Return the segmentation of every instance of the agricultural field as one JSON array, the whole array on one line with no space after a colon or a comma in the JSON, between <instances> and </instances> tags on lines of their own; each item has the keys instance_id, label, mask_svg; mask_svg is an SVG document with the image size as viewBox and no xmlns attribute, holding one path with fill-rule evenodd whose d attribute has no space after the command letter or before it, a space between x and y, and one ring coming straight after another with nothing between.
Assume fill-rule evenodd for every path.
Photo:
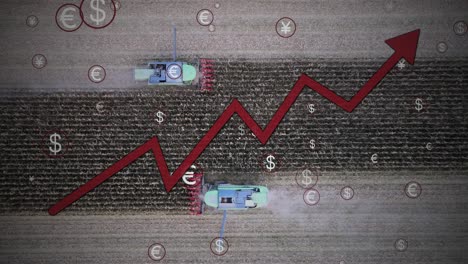
<instances>
[{"instance_id":1,"label":"agricultural field","mask_svg":"<svg viewBox=\"0 0 468 264\"><path fill-rule=\"evenodd\" d=\"M423 263L466 263L468 201L465 197L468 190L468 122L467 118L468 86L468 34L463 33L468 5L463 1L351 1L344 3L336 1L218 1L118 1L115 19L104 29L94 29L84 24L72 32L64 31L68 23L53 20L67 2L55 1L1 1L0 6L1 36L0 53L4 59L0 73L0 262L5 263ZM349 102L394 55L386 40L416 29L420 31L414 66L400 57L372 91L350 112L335 101L327 99L315 85L305 86L264 145L237 113L222 128L194 163L203 174L205 184L265 185L269 190L267 207L228 212L224 226L222 211L207 207L200 216L191 213L193 194L181 179L170 192L166 190L157 157L149 150L55 215L47 211L63 198L110 168L117 162L156 137L170 173L174 172L234 101L238 101L261 128L265 128L298 82L307 76ZM171 60L172 27L177 27L177 60L195 62L202 58L210 60L211 91L201 91L199 85L151 86L134 80L133 70L151 60ZM217 254L213 241L221 235L228 243L226 254ZM151 258L152 247L157 244L163 245L165 254L160 262ZM280 27L293 18L295 31L284 37ZM205 26L200 15L208 9L213 14L213 23ZM79 9L80 1L68 2L68 7L91 12L98 0L89 0L91 10ZM97 82L93 69L99 65L105 78Z\"/></svg>"}]
</instances>

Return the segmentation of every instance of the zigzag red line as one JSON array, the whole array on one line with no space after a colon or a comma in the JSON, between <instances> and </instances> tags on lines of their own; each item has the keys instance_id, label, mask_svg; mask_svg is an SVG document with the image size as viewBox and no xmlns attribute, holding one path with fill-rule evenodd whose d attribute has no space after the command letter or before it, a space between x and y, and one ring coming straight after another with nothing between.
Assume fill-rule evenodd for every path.
<instances>
[{"instance_id":1,"label":"zigzag red line","mask_svg":"<svg viewBox=\"0 0 468 264\"><path fill-rule=\"evenodd\" d=\"M306 75L302 74L282 103L270 121L264 129L261 128L237 99L234 99L219 117L208 131L188 155L171 176L157 137L153 137L145 143L141 145L117 162L58 202L49 209L49 214L53 216L80 198L90 191L152 149L152 151L167 192L171 190L189 168L202 153L233 115L236 114L243 120L262 144L266 144L277 127L305 87L312 89L348 112L352 112L371 91L396 64L402 56L399 52L395 52L379 69L357 93L348 101Z\"/></svg>"}]
</instances>

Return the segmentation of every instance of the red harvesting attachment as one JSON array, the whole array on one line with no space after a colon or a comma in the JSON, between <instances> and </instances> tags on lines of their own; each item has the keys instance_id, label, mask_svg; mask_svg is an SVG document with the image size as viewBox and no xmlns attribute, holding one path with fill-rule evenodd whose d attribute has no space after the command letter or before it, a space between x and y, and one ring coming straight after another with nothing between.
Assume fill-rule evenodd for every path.
<instances>
[{"instance_id":1,"label":"red harvesting attachment","mask_svg":"<svg viewBox=\"0 0 468 264\"><path fill-rule=\"evenodd\" d=\"M214 82L215 82L214 75L214 67L215 61L211 59L202 59L204 58L200 59L200 71L201 75L200 82L200 87L202 91L211 91L213 90Z\"/></svg>"}]
</instances>

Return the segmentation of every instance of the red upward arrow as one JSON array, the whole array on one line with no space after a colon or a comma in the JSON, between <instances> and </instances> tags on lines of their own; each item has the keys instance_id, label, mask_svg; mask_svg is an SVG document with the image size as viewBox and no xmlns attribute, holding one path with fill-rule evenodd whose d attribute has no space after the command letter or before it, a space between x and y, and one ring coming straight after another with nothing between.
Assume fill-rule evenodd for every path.
<instances>
[{"instance_id":1,"label":"red upward arrow","mask_svg":"<svg viewBox=\"0 0 468 264\"><path fill-rule=\"evenodd\" d=\"M420 30L418 29L385 41L386 43L396 51L392 55L354 96L348 101L339 96L329 89L306 75L302 74L282 103L270 121L264 129L261 128L236 98L231 103L219 117L208 131L188 155L171 176L157 137L155 136L145 143L137 148L95 177L68 195L51 207L48 211L50 215L55 215L115 174L149 151L152 150L155 159L164 184L167 192L170 192L183 175L202 153L233 115L237 114L251 130L262 144L266 144L273 133L290 108L304 88L308 87L342 108L351 113L369 93L386 75L398 62L402 57L410 64L414 63Z\"/></svg>"}]
</instances>

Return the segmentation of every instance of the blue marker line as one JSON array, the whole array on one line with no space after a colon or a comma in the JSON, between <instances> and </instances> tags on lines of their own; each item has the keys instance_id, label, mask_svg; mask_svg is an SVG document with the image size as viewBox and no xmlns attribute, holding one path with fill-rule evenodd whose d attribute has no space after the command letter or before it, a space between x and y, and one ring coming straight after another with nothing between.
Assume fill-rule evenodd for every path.
<instances>
[{"instance_id":1,"label":"blue marker line","mask_svg":"<svg viewBox=\"0 0 468 264\"><path fill-rule=\"evenodd\" d=\"M222 223L220 232L220 236L218 237L223 238L224 234L225 223L226 221L227 212L228 211L224 210Z\"/></svg>"}]
</instances>

